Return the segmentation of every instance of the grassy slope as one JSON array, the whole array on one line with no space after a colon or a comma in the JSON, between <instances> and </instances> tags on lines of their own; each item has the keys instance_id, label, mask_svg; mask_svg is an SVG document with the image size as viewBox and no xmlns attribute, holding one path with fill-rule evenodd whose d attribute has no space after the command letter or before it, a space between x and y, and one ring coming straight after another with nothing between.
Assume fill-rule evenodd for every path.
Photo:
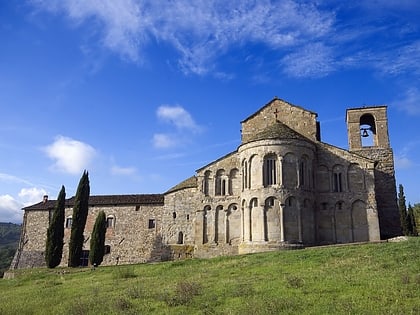
<instances>
[{"instance_id":1,"label":"grassy slope","mask_svg":"<svg viewBox=\"0 0 420 315\"><path fill-rule=\"evenodd\" d=\"M233 314L420 314L420 238L410 238L409 242L342 246L338 247L314 248L296 251L286 251L202 260L192 260L128 266L100 267L96 270L86 269L36 269L20 271L13 280L0 280L0 314Z\"/></svg>"}]
</instances>

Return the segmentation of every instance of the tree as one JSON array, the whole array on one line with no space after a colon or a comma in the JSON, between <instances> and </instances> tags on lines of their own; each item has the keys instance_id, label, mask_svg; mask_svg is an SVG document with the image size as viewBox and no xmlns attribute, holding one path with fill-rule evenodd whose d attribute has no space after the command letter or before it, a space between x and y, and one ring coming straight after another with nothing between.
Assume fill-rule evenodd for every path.
<instances>
[{"instance_id":1,"label":"tree","mask_svg":"<svg viewBox=\"0 0 420 315\"><path fill-rule=\"evenodd\" d=\"M91 265L98 266L102 263L105 250L105 237L107 226L106 217L104 211L100 211L95 221L94 227L91 236L90 241L90 245L89 260Z\"/></svg>"},{"instance_id":2,"label":"tree","mask_svg":"<svg viewBox=\"0 0 420 315\"><path fill-rule=\"evenodd\" d=\"M68 267L78 267L80 264L80 260L83 248L84 238L83 234L86 223L88 212L90 189L89 181L88 172L85 170L81 178L77 189L73 211L71 233L69 245L69 254Z\"/></svg>"},{"instance_id":3,"label":"tree","mask_svg":"<svg viewBox=\"0 0 420 315\"><path fill-rule=\"evenodd\" d=\"M60 264L62 257L63 249L64 241L63 243L64 233L65 207L65 201L66 195L64 186L62 186L58 196L51 221L47 230L47 235L45 257L46 263L48 268L54 268Z\"/></svg>"},{"instance_id":4,"label":"tree","mask_svg":"<svg viewBox=\"0 0 420 315\"><path fill-rule=\"evenodd\" d=\"M398 204L400 215L400 220L403 234L407 236L409 232L409 228L407 222L407 215L406 198L405 198L403 185L400 184L399 187L398 200Z\"/></svg>"},{"instance_id":5,"label":"tree","mask_svg":"<svg viewBox=\"0 0 420 315\"><path fill-rule=\"evenodd\" d=\"M417 230L415 217L413 209L413 208L410 203L408 207L407 218L407 224L409 228L409 235L413 236L417 236L418 234Z\"/></svg>"}]
</instances>

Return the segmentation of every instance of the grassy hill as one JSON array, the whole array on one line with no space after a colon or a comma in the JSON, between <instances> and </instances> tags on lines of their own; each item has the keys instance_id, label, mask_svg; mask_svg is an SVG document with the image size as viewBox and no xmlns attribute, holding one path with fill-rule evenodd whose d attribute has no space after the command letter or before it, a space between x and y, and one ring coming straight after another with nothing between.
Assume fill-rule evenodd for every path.
<instances>
[{"instance_id":1,"label":"grassy hill","mask_svg":"<svg viewBox=\"0 0 420 315\"><path fill-rule=\"evenodd\" d=\"M3 272L8 269L15 253L17 248L20 236L21 226L16 224L10 223L0 223L0 279L3 275Z\"/></svg>"},{"instance_id":2,"label":"grassy hill","mask_svg":"<svg viewBox=\"0 0 420 315\"><path fill-rule=\"evenodd\" d=\"M383 243L316 248L219 258L206 260L191 260L126 266L100 267L95 270L88 268L69 269L65 268L51 270L43 269L19 270L14 279L0 281L0 314L246 314L420 314L420 238L411 238L407 241L396 243Z\"/></svg>"}]
</instances>

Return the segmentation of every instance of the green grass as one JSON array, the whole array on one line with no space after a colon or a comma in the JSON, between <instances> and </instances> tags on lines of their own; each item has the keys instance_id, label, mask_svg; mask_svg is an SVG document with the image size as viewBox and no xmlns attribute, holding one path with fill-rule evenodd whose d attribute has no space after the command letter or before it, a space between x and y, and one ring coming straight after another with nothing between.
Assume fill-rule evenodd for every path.
<instances>
[{"instance_id":1,"label":"green grass","mask_svg":"<svg viewBox=\"0 0 420 315\"><path fill-rule=\"evenodd\" d=\"M420 238L410 238L408 242L394 243L384 243L317 248L201 260L190 260L138 265L77 269L35 269L18 271L14 279L0 281L0 314L192 314L239 314L243 315L274 314L420 314Z\"/></svg>"}]
</instances>

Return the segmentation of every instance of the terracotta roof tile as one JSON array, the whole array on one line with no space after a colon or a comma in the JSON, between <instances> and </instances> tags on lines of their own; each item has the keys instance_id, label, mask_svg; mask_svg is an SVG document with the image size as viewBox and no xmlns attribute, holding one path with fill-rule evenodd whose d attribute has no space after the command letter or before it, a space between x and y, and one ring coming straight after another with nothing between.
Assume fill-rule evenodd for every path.
<instances>
[{"instance_id":1,"label":"terracotta roof tile","mask_svg":"<svg viewBox=\"0 0 420 315\"><path fill-rule=\"evenodd\" d=\"M92 206L123 205L164 205L164 194L132 194L130 195L94 195L89 197L89 205ZM46 203L42 202L23 208L23 210L49 210L54 208L57 200L48 200ZM70 207L74 206L75 197L72 197L66 200L66 207Z\"/></svg>"}]
</instances>

